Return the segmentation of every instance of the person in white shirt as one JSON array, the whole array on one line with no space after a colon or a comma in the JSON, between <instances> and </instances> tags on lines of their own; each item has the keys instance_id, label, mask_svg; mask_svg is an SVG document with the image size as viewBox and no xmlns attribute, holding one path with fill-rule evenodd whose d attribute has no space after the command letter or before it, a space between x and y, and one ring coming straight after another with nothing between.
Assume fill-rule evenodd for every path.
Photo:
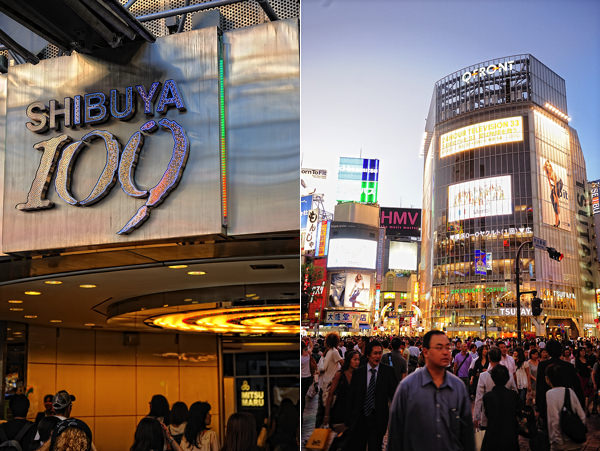
<instances>
[{"instance_id":1,"label":"person in white shirt","mask_svg":"<svg viewBox=\"0 0 600 451\"><path fill-rule=\"evenodd\" d=\"M514 374L516 370L516 364L513 357L510 355L508 355L508 349L504 341L498 341L497 345L501 352L502 358L501 356L500 364L507 367L509 374L512 380L514 378Z\"/></svg>"},{"instance_id":2,"label":"person in white shirt","mask_svg":"<svg viewBox=\"0 0 600 451\"><path fill-rule=\"evenodd\" d=\"M341 367L343 360L337 348L340 340L338 333L332 332L325 337L326 355L322 358L323 362L322 366L323 370L319 375L319 388L321 389L318 409L315 427L319 427L322 423L330 385L336 373Z\"/></svg>"},{"instance_id":3,"label":"person in white shirt","mask_svg":"<svg viewBox=\"0 0 600 451\"><path fill-rule=\"evenodd\" d=\"M569 388L564 388L567 383L563 368L556 364L552 364L546 370L546 381L551 388L546 393L547 415L548 433L551 451L578 450L582 448L582 444L574 442L562 432L560 425L560 413L563 407L565 400L565 390L569 390L571 409L585 425L586 416L574 391Z\"/></svg>"},{"instance_id":4,"label":"person in white shirt","mask_svg":"<svg viewBox=\"0 0 600 451\"><path fill-rule=\"evenodd\" d=\"M493 367L500 364L501 352L497 347L492 347L487 354L489 361L489 365L488 370L480 374L477 386L473 413L474 427L487 427L487 420L483 406L483 396L492 390L495 384L491 377L490 372ZM506 388L517 391L514 380L511 376L509 380L506 384Z\"/></svg>"}]
</instances>

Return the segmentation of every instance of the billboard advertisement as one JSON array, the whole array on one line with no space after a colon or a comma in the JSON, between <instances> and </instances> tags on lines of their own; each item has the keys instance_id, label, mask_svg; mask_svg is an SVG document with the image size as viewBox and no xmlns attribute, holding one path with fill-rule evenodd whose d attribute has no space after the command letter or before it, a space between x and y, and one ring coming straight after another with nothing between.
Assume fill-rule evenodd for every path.
<instances>
[{"instance_id":1,"label":"billboard advertisement","mask_svg":"<svg viewBox=\"0 0 600 451\"><path fill-rule=\"evenodd\" d=\"M440 158L442 158L458 153L472 149L504 143L519 142L523 140L523 121L521 116L505 118L489 121L463 127L441 135L440 140Z\"/></svg>"},{"instance_id":2,"label":"billboard advertisement","mask_svg":"<svg viewBox=\"0 0 600 451\"><path fill-rule=\"evenodd\" d=\"M386 235L391 238L398 237L421 237L421 209L409 208L396 208L380 207L380 227L384 227L386 230Z\"/></svg>"},{"instance_id":3,"label":"billboard advertisement","mask_svg":"<svg viewBox=\"0 0 600 451\"><path fill-rule=\"evenodd\" d=\"M327 170L325 169L301 168L300 180L301 186L301 195L324 194L327 178Z\"/></svg>"},{"instance_id":4,"label":"billboard advertisement","mask_svg":"<svg viewBox=\"0 0 600 451\"><path fill-rule=\"evenodd\" d=\"M371 284L371 276L369 273L353 272L348 272L346 273L331 273L331 278L329 304L330 308L351 308L369 310L371 306L370 294Z\"/></svg>"},{"instance_id":5,"label":"billboard advertisement","mask_svg":"<svg viewBox=\"0 0 600 451\"><path fill-rule=\"evenodd\" d=\"M486 264L487 255L485 251L475 250L474 264L475 268L475 274L480 275L487 275L487 262Z\"/></svg>"},{"instance_id":6,"label":"billboard advertisement","mask_svg":"<svg viewBox=\"0 0 600 451\"><path fill-rule=\"evenodd\" d=\"M448 221L451 222L481 217L512 214L512 206L511 175L504 176L485 178L452 185L448 186Z\"/></svg>"},{"instance_id":7,"label":"billboard advertisement","mask_svg":"<svg viewBox=\"0 0 600 451\"><path fill-rule=\"evenodd\" d=\"M358 272L350 272L346 274L346 293L344 305L347 308L355 308L369 310L371 306L370 303L370 289L371 275Z\"/></svg>"},{"instance_id":8,"label":"billboard advertisement","mask_svg":"<svg viewBox=\"0 0 600 451\"><path fill-rule=\"evenodd\" d=\"M305 229L307 225L308 212L312 209L312 202L313 196L312 195L308 196L301 196L300 213L301 211L300 228Z\"/></svg>"},{"instance_id":9,"label":"billboard advertisement","mask_svg":"<svg viewBox=\"0 0 600 451\"><path fill-rule=\"evenodd\" d=\"M404 270L416 271L417 267L417 259L418 247L417 243L407 242L390 242L389 257L389 270L399 270L406 271Z\"/></svg>"},{"instance_id":10,"label":"billboard advertisement","mask_svg":"<svg viewBox=\"0 0 600 451\"><path fill-rule=\"evenodd\" d=\"M590 197L592 214L595 215L600 213L600 180L590 182Z\"/></svg>"},{"instance_id":11,"label":"billboard advertisement","mask_svg":"<svg viewBox=\"0 0 600 451\"><path fill-rule=\"evenodd\" d=\"M329 242L328 268L356 268L376 270L377 241L354 238L331 238Z\"/></svg>"},{"instance_id":12,"label":"billboard advertisement","mask_svg":"<svg viewBox=\"0 0 600 451\"><path fill-rule=\"evenodd\" d=\"M379 159L366 159L360 158L340 157L338 176L338 187L336 200L341 201L353 201L367 203L373 203L377 202L379 163Z\"/></svg>"},{"instance_id":13,"label":"billboard advertisement","mask_svg":"<svg viewBox=\"0 0 600 451\"><path fill-rule=\"evenodd\" d=\"M544 157L539 157L540 170L541 174L540 182L541 186L542 214L542 219L543 223L566 230L571 230L571 220L569 216L569 187L567 173L565 168Z\"/></svg>"}]
</instances>

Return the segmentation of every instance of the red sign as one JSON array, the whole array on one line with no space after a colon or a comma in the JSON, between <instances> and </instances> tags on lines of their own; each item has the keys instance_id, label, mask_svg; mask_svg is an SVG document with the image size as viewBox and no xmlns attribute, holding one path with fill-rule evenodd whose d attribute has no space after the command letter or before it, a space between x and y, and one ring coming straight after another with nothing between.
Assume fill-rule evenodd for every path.
<instances>
[{"instance_id":1,"label":"red sign","mask_svg":"<svg viewBox=\"0 0 600 451\"><path fill-rule=\"evenodd\" d=\"M405 208L392 208L380 207L380 227L386 228L386 235L389 237L397 237L401 236L410 237L421 237L421 209Z\"/></svg>"}]
</instances>

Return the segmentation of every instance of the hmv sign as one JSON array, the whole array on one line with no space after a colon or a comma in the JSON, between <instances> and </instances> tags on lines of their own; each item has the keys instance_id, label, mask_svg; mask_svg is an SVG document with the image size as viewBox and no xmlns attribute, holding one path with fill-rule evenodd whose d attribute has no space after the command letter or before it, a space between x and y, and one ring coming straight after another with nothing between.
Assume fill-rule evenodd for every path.
<instances>
[{"instance_id":1,"label":"hmv sign","mask_svg":"<svg viewBox=\"0 0 600 451\"><path fill-rule=\"evenodd\" d=\"M380 207L380 227L386 228L386 235L391 238L398 237L421 237L421 209L407 208L396 208Z\"/></svg>"}]
</instances>

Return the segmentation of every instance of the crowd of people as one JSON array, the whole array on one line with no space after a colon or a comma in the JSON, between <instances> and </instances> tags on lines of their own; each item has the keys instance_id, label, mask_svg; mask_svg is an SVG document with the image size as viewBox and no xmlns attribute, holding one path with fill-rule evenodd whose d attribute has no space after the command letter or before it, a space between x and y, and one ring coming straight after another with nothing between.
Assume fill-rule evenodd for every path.
<instances>
[{"instance_id":1,"label":"crowd of people","mask_svg":"<svg viewBox=\"0 0 600 451\"><path fill-rule=\"evenodd\" d=\"M304 411L307 398L319 397L314 428L329 428L337 433L329 449L334 450L484 450L520 450L519 434L532 450L575 450L581 448L586 438L586 417L598 414L600 375L600 344L594 340L527 339L520 343L513 339L450 339L443 331L431 330L422 337L352 337L341 340L337 333L314 339L306 337L302 344L301 368L303 427L310 426L305 424Z\"/></svg>"},{"instance_id":2,"label":"crowd of people","mask_svg":"<svg viewBox=\"0 0 600 451\"><path fill-rule=\"evenodd\" d=\"M283 451L298 449L299 416L298 409L289 398L282 400L272 421L265 421L258 430L255 415L245 412L234 413L228 419L223 444L219 443L217 433L211 429L211 405L206 402L194 402L189 407L183 402L179 401L170 406L168 401L163 395L157 394L149 402L149 412L138 424L131 444L123 447L132 451ZM10 398L9 405L11 419L0 425L0 451L96 451L91 430L85 422L70 415L76 397L64 390L44 396L44 411L38 413L34 422L27 420L30 404L29 398L22 394L15 394Z\"/></svg>"}]
</instances>

